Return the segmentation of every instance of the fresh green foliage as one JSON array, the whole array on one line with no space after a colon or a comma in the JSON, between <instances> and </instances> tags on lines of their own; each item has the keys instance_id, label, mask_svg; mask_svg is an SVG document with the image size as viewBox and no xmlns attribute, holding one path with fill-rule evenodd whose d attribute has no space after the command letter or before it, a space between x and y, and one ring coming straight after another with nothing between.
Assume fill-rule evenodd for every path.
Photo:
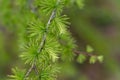
<instances>
[{"instance_id":1,"label":"fresh green foliage","mask_svg":"<svg viewBox=\"0 0 120 80\"><path fill-rule=\"evenodd\" d=\"M22 80L24 76L24 72L26 71L22 70L21 70L16 67L17 68L13 68L12 71L15 75L9 75L10 78L13 78L8 80Z\"/></svg>"},{"instance_id":2,"label":"fresh green foliage","mask_svg":"<svg viewBox=\"0 0 120 80\"><path fill-rule=\"evenodd\" d=\"M101 55L97 57L98 61L102 63L104 59L103 55Z\"/></svg>"},{"instance_id":3,"label":"fresh green foliage","mask_svg":"<svg viewBox=\"0 0 120 80\"><path fill-rule=\"evenodd\" d=\"M60 71L59 66L57 66L58 62L58 60L63 60L61 61L65 62L73 60L74 56L74 52L73 51L76 47L76 46L75 42L70 33L68 30L69 21L68 23L67 21L69 18L65 15L61 15L62 11L64 8L69 2L68 0L29 0L25 1L19 0L15 0L15 4L19 9L17 13L18 16L16 18L20 22L14 23L11 24L18 26L18 35L19 39L18 42L20 45L20 53L21 51L20 58L23 60L26 67L25 71L23 71L17 68L13 69L13 75L10 76L10 79L13 80L55 80L57 79L57 75ZM22 16L23 18L22 20L19 16ZM22 25L17 25L20 24Z\"/></svg>"},{"instance_id":4,"label":"fresh green foliage","mask_svg":"<svg viewBox=\"0 0 120 80\"><path fill-rule=\"evenodd\" d=\"M17 34L20 53L20 57L24 62L25 67L22 67L27 69L23 70L22 70L18 68L14 68L12 69L13 75L9 75L10 80L56 80L58 75L59 72L60 74L60 70L59 61L61 61L67 63L71 62L74 58L75 54L74 55L74 50L77 48L75 40L72 38L71 34L68 30L68 26L70 23L66 20L70 19L65 15L61 15L64 8L71 4L72 3L76 3L81 9L84 5L83 4L83 0L14 0L14 3L8 0L3 0L0 2L5 4L4 5L0 7L3 10L0 16L2 20L4 25L8 24L10 28L14 28L14 26L16 26ZM101 62L103 61L103 56L91 56L90 59L90 63L95 63L97 59ZM77 60L79 63L83 63L86 59L86 55L84 54L79 54ZM86 52L90 53L94 51L92 47L88 45L86 49ZM69 73L70 74L69 70L65 71ZM6 7L11 6L10 9Z\"/></svg>"},{"instance_id":5,"label":"fresh green foliage","mask_svg":"<svg viewBox=\"0 0 120 80\"><path fill-rule=\"evenodd\" d=\"M83 0L76 0L76 3L81 10L84 6L83 2L85 1Z\"/></svg>"},{"instance_id":6,"label":"fresh green foliage","mask_svg":"<svg viewBox=\"0 0 120 80\"><path fill-rule=\"evenodd\" d=\"M89 62L89 63L94 64L97 60L96 56L91 56Z\"/></svg>"},{"instance_id":7,"label":"fresh green foliage","mask_svg":"<svg viewBox=\"0 0 120 80\"><path fill-rule=\"evenodd\" d=\"M79 54L78 59L77 57L77 62L82 63L86 60L86 55L82 54Z\"/></svg>"},{"instance_id":8,"label":"fresh green foliage","mask_svg":"<svg viewBox=\"0 0 120 80\"><path fill-rule=\"evenodd\" d=\"M94 51L94 49L89 45L87 45L86 48L86 52L90 53Z\"/></svg>"},{"instance_id":9,"label":"fresh green foliage","mask_svg":"<svg viewBox=\"0 0 120 80\"><path fill-rule=\"evenodd\" d=\"M103 59L103 55L99 55L101 56L91 56L89 61L92 65L93 64L97 61L100 61L98 62L102 63L104 58Z\"/></svg>"}]
</instances>

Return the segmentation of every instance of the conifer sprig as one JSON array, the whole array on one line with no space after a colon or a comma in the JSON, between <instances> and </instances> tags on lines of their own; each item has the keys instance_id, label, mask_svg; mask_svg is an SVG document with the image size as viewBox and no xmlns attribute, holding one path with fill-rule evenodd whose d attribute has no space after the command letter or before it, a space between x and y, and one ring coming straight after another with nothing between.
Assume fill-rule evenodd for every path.
<instances>
[{"instance_id":1,"label":"conifer sprig","mask_svg":"<svg viewBox=\"0 0 120 80\"><path fill-rule=\"evenodd\" d=\"M89 56L90 58L90 63L94 63L97 61L102 62L103 60L103 56L97 56L92 54L88 54L90 53L94 50L89 45L86 51L89 53L78 51L74 51L76 47L75 41L72 37L69 31L67 30L69 22L67 22L68 19L66 15L61 15L62 11L65 6L68 7L68 5L75 3L80 7L78 8L83 8L83 1L85 0L26 0L14 0L14 2L13 2L10 0L1 0L1 3L4 5L0 5L1 12L0 17L4 19L0 20L5 24L9 24L9 27L17 26L18 38L18 43L20 40L20 51L23 53L19 56L25 61L24 63L29 65L27 66L30 66L27 71L25 70L20 70L20 69L16 67L17 68L12 69L14 75L10 75L10 80L56 80L58 72L60 71L58 66L61 66L61 63L58 62L61 61L64 65L64 62L69 64L69 61L72 61L74 58L75 53L79 54L77 60L78 62L82 63L86 60L86 56ZM17 14L15 15L12 14ZM62 68L61 71L62 73Z\"/></svg>"},{"instance_id":2,"label":"conifer sprig","mask_svg":"<svg viewBox=\"0 0 120 80\"><path fill-rule=\"evenodd\" d=\"M11 77L14 80L55 80L57 79L57 75L59 72L60 71L58 66L59 64L59 60L64 62L73 60L74 56L74 54L73 49L76 48L75 42L70 33L67 29L68 27L69 22L66 21L68 20L67 16L62 16L61 14L63 9L66 4L66 1L68 0L36 0L32 1L32 4L26 1L18 0L21 2L18 4L25 4L19 7L22 7L21 10L25 19L24 21L20 18L24 25L23 31L26 31L22 33L21 33L23 37L23 40L21 41L22 45L21 44L22 48L21 49L22 53L20 56L20 58L22 58L28 66L29 67L28 70L23 72L25 74L17 74L17 71L19 71L19 68L15 69L13 73L15 74ZM33 12L33 8L34 8L37 7L37 12ZM26 3L27 5L28 3L30 8L26 7ZM30 10L31 8L32 10L32 11ZM26 35L23 35L24 34Z\"/></svg>"},{"instance_id":3,"label":"conifer sprig","mask_svg":"<svg viewBox=\"0 0 120 80\"><path fill-rule=\"evenodd\" d=\"M44 46L46 39L48 31L48 29L50 26L51 22L54 18L56 14L56 8L54 9L53 10L48 21L46 25L45 31L43 35L42 39L37 52L38 52L38 54L41 52ZM36 64L36 60L35 59L31 66L28 70L26 74L25 75L24 79L29 76L30 73L33 69L37 70L36 67L35 62ZM57 5L58 5L60 1L61 0L57 0L56 6Z\"/></svg>"}]
</instances>

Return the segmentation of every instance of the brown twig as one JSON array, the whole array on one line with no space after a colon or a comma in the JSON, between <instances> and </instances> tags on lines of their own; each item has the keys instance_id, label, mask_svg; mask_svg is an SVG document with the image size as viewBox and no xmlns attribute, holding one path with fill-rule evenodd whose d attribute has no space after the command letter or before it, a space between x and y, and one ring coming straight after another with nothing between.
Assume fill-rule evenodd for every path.
<instances>
[{"instance_id":1,"label":"brown twig","mask_svg":"<svg viewBox=\"0 0 120 80\"><path fill-rule=\"evenodd\" d=\"M83 54L90 57L93 56L98 56L96 55L95 54L86 52L74 50L74 53L77 54Z\"/></svg>"}]
</instances>

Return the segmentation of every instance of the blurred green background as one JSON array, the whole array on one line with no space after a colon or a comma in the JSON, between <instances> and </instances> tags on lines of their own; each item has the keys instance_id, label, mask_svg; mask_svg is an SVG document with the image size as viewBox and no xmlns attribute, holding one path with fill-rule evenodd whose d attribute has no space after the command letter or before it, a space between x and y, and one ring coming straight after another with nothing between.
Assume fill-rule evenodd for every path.
<instances>
[{"instance_id":1,"label":"blurred green background","mask_svg":"<svg viewBox=\"0 0 120 80\"><path fill-rule=\"evenodd\" d=\"M85 51L85 48L87 44L91 45L95 49L95 53L98 54L104 55L104 62L102 63L88 64L90 63L86 61L84 64L80 64L76 62L73 64L77 70L77 74L73 74L75 75L69 78L71 79L63 79L66 80L120 80L120 34L120 0L84 0L84 6L81 10L76 4L70 7L65 9L64 14L68 15L69 19L70 17L69 22L71 23L70 28L69 28L72 34L76 41L80 51ZM1 3L2 0L0 0L0 80L6 80L7 75L11 74L11 68L15 66L15 65L19 65L22 63L21 62L18 57L19 54L18 49L17 39L18 39L16 34L18 29L19 28L14 25L10 25L11 21L8 19L7 21L7 18L14 18L9 15L4 13L4 12L11 12L9 11L5 11L6 6ZM5 23L3 20L4 18L6 21ZM6 5L8 0L6 0Z\"/></svg>"}]
</instances>

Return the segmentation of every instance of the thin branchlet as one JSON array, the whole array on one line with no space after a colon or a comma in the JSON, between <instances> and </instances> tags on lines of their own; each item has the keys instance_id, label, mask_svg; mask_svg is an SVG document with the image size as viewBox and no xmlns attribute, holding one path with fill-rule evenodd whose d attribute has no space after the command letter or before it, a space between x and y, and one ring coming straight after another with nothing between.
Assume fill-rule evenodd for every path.
<instances>
[{"instance_id":1,"label":"thin branchlet","mask_svg":"<svg viewBox=\"0 0 120 80\"><path fill-rule=\"evenodd\" d=\"M50 26L51 22L54 18L56 14L56 8L54 9L53 10L49 19L46 25L45 32L44 31L43 36L40 44L39 45L38 52L37 50L38 54L42 51L42 50L45 44L45 43L47 36L48 30ZM33 69L38 73L38 71L35 64L36 62L36 58L35 58L31 66L26 73L24 79L25 80L29 75ZM57 3L56 4L58 5L60 1L61 0L57 0Z\"/></svg>"},{"instance_id":2,"label":"thin branchlet","mask_svg":"<svg viewBox=\"0 0 120 80\"><path fill-rule=\"evenodd\" d=\"M50 26L51 22L54 18L56 13L55 9L54 9L50 17L46 26L46 30L43 35L42 40L40 44L37 52L40 53L42 49L44 46L46 40L48 29Z\"/></svg>"},{"instance_id":3,"label":"thin branchlet","mask_svg":"<svg viewBox=\"0 0 120 80\"><path fill-rule=\"evenodd\" d=\"M35 64L35 66L34 70L37 76L39 73L37 66Z\"/></svg>"}]
</instances>

